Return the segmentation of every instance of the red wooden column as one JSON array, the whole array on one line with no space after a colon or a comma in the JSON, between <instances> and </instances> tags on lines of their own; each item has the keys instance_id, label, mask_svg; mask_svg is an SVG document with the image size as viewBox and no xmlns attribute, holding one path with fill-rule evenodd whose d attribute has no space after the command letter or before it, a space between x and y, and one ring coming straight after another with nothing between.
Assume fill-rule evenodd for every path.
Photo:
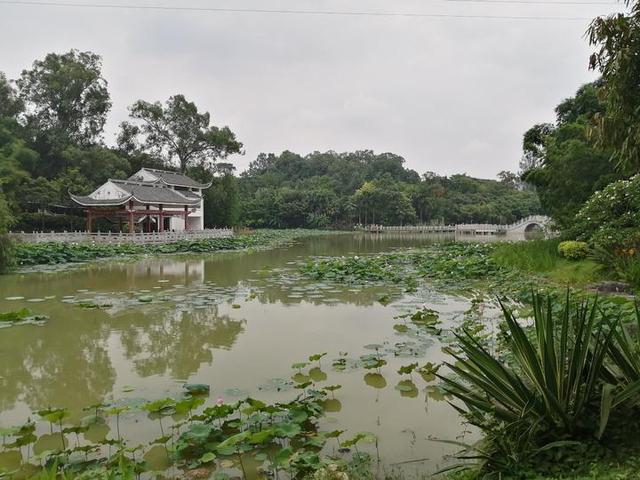
<instances>
[{"instance_id":1,"label":"red wooden column","mask_svg":"<svg viewBox=\"0 0 640 480\"><path fill-rule=\"evenodd\" d=\"M134 233L134 228L133 209L133 202L131 199L129 202L129 233L132 234Z\"/></svg>"},{"instance_id":2,"label":"red wooden column","mask_svg":"<svg viewBox=\"0 0 640 480\"><path fill-rule=\"evenodd\" d=\"M184 209L184 230L187 231L188 229L188 223L187 223L189 211L188 213L188 208L185 204Z\"/></svg>"},{"instance_id":3,"label":"red wooden column","mask_svg":"<svg viewBox=\"0 0 640 480\"><path fill-rule=\"evenodd\" d=\"M163 209L163 205L161 204L159 204L159 212L160 210L159 217L159 226L158 231L162 233L163 231L164 233L164 222Z\"/></svg>"},{"instance_id":4,"label":"red wooden column","mask_svg":"<svg viewBox=\"0 0 640 480\"><path fill-rule=\"evenodd\" d=\"M90 233L92 229L92 211L91 209L87 209L86 228L87 232L89 232Z\"/></svg>"}]
</instances>

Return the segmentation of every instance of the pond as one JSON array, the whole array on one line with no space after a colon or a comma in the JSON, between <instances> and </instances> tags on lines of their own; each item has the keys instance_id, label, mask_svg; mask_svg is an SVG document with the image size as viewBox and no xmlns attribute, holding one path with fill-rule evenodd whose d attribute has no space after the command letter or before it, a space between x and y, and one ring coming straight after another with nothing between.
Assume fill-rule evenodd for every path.
<instances>
[{"instance_id":1,"label":"pond","mask_svg":"<svg viewBox=\"0 0 640 480\"><path fill-rule=\"evenodd\" d=\"M468 430L432 380L416 374L400 375L397 369L413 362L442 362L442 340L432 335L417 335L414 329L396 326L407 320L394 318L426 307L437 311L444 330L461 322L472 305L470 296L448 294L427 285L410 294L397 291L390 303L378 301L391 290L377 286L347 286L315 282L301 277L298 266L313 256L360 255L426 245L443 237L390 235L345 234L309 237L292 246L265 251L224 253L207 256L173 256L148 258L130 262L108 262L54 272L14 274L0 277L0 312L29 308L35 314L49 316L45 322L0 328L0 428L23 423L37 410L49 407L69 408L71 416L64 421L74 424L87 414L83 407L102 402L133 402L181 395L185 384L210 384L209 402L233 402L248 395L268 402L293 397L292 384L309 379L322 385L341 384L322 422L350 432L373 432L379 441L368 447L376 460L373 466L381 475L401 471L403 475L421 477L442 468L456 448L433 439L473 441L476 435ZM122 417L118 428L131 442L144 442L158 436L158 424L132 412ZM386 352L387 366L368 371L352 361L377 350ZM311 354L327 352L325 358L295 370L291 364L306 362ZM16 462L15 456L0 455L0 462ZM43 439L36 452L53 447ZM498 315L489 306L484 316ZM39 426L39 433L48 434L48 426Z\"/></svg>"}]
</instances>

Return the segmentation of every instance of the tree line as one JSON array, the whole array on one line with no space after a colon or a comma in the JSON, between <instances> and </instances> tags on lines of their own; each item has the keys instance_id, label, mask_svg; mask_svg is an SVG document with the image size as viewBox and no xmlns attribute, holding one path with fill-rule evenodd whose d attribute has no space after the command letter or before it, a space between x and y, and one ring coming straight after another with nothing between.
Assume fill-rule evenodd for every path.
<instances>
[{"instance_id":1,"label":"tree line","mask_svg":"<svg viewBox=\"0 0 640 480\"><path fill-rule=\"evenodd\" d=\"M500 181L478 179L462 174L448 177L429 172L422 175L405 167L403 158L392 153L377 154L371 151L360 151L347 153L315 152L304 156L286 151L281 154L261 154L240 177L241 218L245 224L262 227L348 227L357 224L371 224L400 225L405 224L510 223L524 216L540 212L540 206L534 191L523 189L515 174L502 172Z\"/></svg>"},{"instance_id":2,"label":"tree line","mask_svg":"<svg viewBox=\"0 0 640 480\"><path fill-rule=\"evenodd\" d=\"M244 225L255 227L350 227L357 223L382 223L391 225L413 223L509 222L541 210L535 194L522 188L513 174L503 173L500 181L474 179L465 175L445 177L430 173L422 175L405 167L403 158L395 154L360 151L347 153L315 152L305 156L286 151L280 154L261 154L242 175L236 176L234 165L224 160L232 154L242 153L243 146L231 129L214 125L210 115L178 93L164 102L137 100L129 106L130 118L119 126L115 145L106 145L104 138L104 128L112 105L107 81L102 74L102 59L96 53L73 50L62 54L51 53L36 61L12 81L0 72L0 230L63 230L84 228L82 210L71 205L68 193L88 194L109 178L126 178L144 166L182 171L200 181L214 183L205 194L205 226ZM109 229L110 225L104 220L96 228Z\"/></svg>"}]
</instances>

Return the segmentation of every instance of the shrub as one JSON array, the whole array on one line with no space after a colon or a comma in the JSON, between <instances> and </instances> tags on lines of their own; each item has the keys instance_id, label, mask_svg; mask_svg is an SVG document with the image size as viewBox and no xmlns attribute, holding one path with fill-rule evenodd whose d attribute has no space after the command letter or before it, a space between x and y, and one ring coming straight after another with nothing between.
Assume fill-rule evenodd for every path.
<instances>
[{"instance_id":1,"label":"shrub","mask_svg":"<svg viewBox=\"0 0 640 480\"><path fill-rule=\"evenodd\" d=\"M558 246L558 253L563 257L569 260L581 260L587 257L589 250L587 242L575 241L562 241Z\"/></svg>"},{"instance_id":2,"label":"shrub","mask_svg":"<svg viewBox=\"0 0 640 480\"><path fill-rule=\"evenodd\" d=\"M630 179L613 182L602 190L594 193L575 217L572 233L579 240L590 242L592 245L612 251L635 249L640 245L640 175L636 175Z\"/></svg>"},{"instance_id":3,"label":"shrub","mask_svg":"<svg viewBox=\"0 0 640 480\"><path fill-rule=\"evenodd\" d=\"M640 396L640 347L630 339L628 331L620 329L594 301L573 302L567 293L565 304L556 304L552 298L533 294L533 325L530 331L524 328L509 310L503 306L505 322L505 347L500 353L492 352L469 333L457 336L461 353L449 350L456 361L446 364L457 377L442 377L446 391L462 402L464 407L454 405L470 423L480 428L485 435L483 442L471 448L475 453L472 458L482 461L481 468L509 475L511 471L522 469L524 464L532 464L551 449L561 448L603 435L610 417L623 421L629 413L617 409L635 404Z\"/></svg>"}]
</instances>

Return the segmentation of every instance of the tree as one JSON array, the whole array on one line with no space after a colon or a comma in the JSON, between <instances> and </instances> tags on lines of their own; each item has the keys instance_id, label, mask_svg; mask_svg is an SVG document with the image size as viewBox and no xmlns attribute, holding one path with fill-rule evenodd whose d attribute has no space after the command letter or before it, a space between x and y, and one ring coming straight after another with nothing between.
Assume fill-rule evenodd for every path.
<instances>
[{"instance_id":1,"label":"tree","mask_svg":"<svg viewBox=\"0 0 640 480\"><path fill-rule=\"evenodd\" d=\"M237 180L232 174L226 173L224 176L213 178L211 187L204 192L205 217L204 219L205 227L231 227L237 225L240 217L240 209Z\"/></svg>"},{"instance_id":2,"label":"tree","mask_svg":"<svg viewBox=\"0 0 640 480\"><path fill-rule=\"evenodd\" d=\"M18 96L16 91L7 79L4 73L0 71L0 118L16 118L18 114L23 111L23 106L22 102Z\"/></svg>"},{"instance_id":3,"label":"tree","mask_svg":"<svg viewBox=\"0 0 640 480\"><path fill-rule=\"evenodd\" d=\"M520 182L519 176L513 172L507 171L500 171L497 176L500 182L504 184L513 188L517 188Z\"/></svg>"},{"instance_id":4,"label":"tree","mask_svg":"<svg viewBox=\"0 0 640 480\"><path fill-rule=\"evenodd\" d=\"M88 145L96 142L101 136L111 104L106 82L101 73L102 61L100 56L91 52L81 52L77 50L72 50L64 54L49 53L43 60L35 60L32 69L23 71L16 83L19 88L20 99L25 103L26 109L25 115L26 124L37 143L45 136L44 142L49 146L54 148L73 143Z\"/></svg>"},{"instance_id":5,"label":"tree","mask_svg":"<svg viewBox=\"0 0 640 480\"><path fill-rule=\"evenodd\" d=\"M143 138L140 148L154 156L164 158L167 164L178 163L181 172L185 172L188 167L199 165L206 165L210 167L218 160L227 158L230 154L241 153L242 143L236 140L235 134L226 126L221 128L211 125L209 112L200 113L194 103L187 101L183 95L174 95L163 105L159 102L151 103L141 100L134 103L130 108L130 116L139 123L135 125L124 122L119 142L124 145L134 146L138 136L142 134Z\"/></svg>"},{"instance_id":6,"label":"tree","mask_svg":"<svg viewBox=\"0 0 640 480\"><path fill-rule=\"evenodd\" d=\"M14 219L4 195L0 190L0 236L7 232L7 231L14 221ZM2 259L1 261L2 255L0 252L0 271L2 271ZM2 247L0 244L0 250Z\"/></svg>"},{"instance_id":7,"label":"tree","mask_svg":"<svg viewBox=\"0 0 640 480\"><path fill-rule=\"evenodd\" d=\"M27 168L38 163L40 159L39 155L25 145L25 142L18 138L9 126L10 121L6 120L4 121L0 120L0 188L4 194L4 198L8 203L10 209L14 212L19 212L28 200L25 196L23 188L32 178L29 174Z\"/></svg>"},{"instance_id":8,"label":"tree","mask_svg":"<svg viewBox=\"0 0 640 480\"><path fill-rule=\"evenodd\" d=\"M291 226L318 227L330 226L351 227L356 223L379 223L395 225L419 222L463 223L468 222L512 222L523 216L541 212L535 193L518 191L512 185L492 180L482 180L460 175L449 178L430 173L421 179L416 172L405 167L403 158L391 153L378 154L364 150L353 152L314 152L305 156L287 151L278 154L261 154L240 177L239 184L242 223L252 226L286 227Z\"/></svg>"},{"instance_id":9,"label":"tree","mask_svg":"<svg viewBox=\"0 0 640 480\"><path fill-rule=\"evenodd\" d=\"M6 271L14 264L13 243L6 233L9 228L14 222L14 218L9 208L1 189L0 190L0 273L4 273Z\"/></svg>"},{"instance_id":10,"label":"tree","mask_svg":"<svg viewBox=\"0 0 640 480\"><path fill-rule=\"evenodd\" d=\"M126 178L132 173L130 165L128 161L116 152L105 147L96 145L91 147L83 148L75 146L69 146L61 153L67 170L60 173L64 175L68 169L76 169L78 173L86 179L89 187L96 187L103 183L109 178Z\"/></svg>"},{"instance_id":11,"label":"tree","mask_svg":"<svg viewBox=\"0 0 640 480\"><path fill-rule=\"evenodd\" d=\"M553 132L554 128L552 124L545 123L535 125L524 134L523 143L523 155L520 164L520 169L522 173L541 166L544 161L545 155L545 140L547 136Z\"/></svg>"},{"instance_id":12,"label":"tree","mask_svg":"<svg viewBox=\"0 0 640 480\"><path fill-rule=\"evenodd\" d=\"M597 190L620 177L610 160L611 152L604 150L591 139L588 134L592 119L604 110L602 103L598 101L597 84L587 84L579 89L574 97L564 100L556 109L557 122L555 126L544 124L535 126L525 134L523 145L525 156L530 152L537 159L522 175L523 180L535 187L543 207L554 219L560 227L567 228L571 226L575 215L580 209L585 201Z\"/></svg>"},{"instance_id":13,"label":"tree","mask_svg":"<svg viewBox=\"0 0 640 480\"><path fill-rule=\"evenodd\" d=\"M636 173L640 167L640 88L640 41L640 1L625 0L626 5L632 7L629 14L621 13L607 17L598 17L591 24L588 30L589 43L597 48L590 60L590 67L601 72L603 82L601 92L606 107L605 111L595 116L596 134L600 146L611 149L611 155L621 169L628 174Z\"/></svg>"}]
</instances>

